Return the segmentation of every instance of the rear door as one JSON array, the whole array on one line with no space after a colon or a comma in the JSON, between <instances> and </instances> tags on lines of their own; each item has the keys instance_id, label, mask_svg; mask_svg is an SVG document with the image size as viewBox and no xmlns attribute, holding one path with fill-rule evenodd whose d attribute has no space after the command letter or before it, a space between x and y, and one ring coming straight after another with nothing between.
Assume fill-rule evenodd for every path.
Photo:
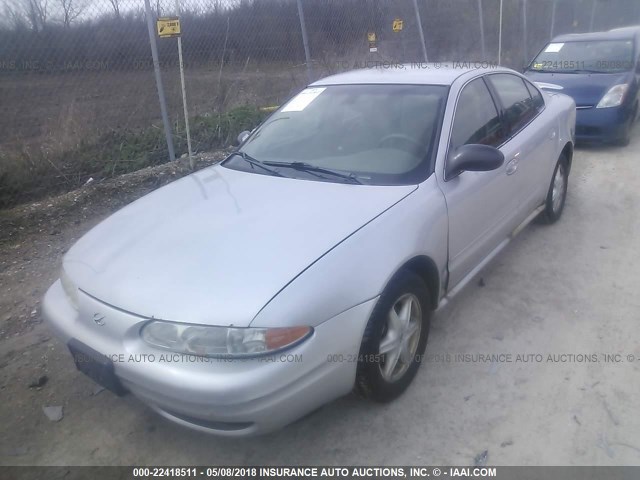
<instances>
[{"instance_id":1,"label":"rear door","mask_svg":"<svg viewBox=\"0 0 640 480\"><path fill-rule=\"evenodd\" d=\"M502 147L505 158L507 174L512 176L519 189L519 203L517 207L524 218L543 202L548 185L547 172L555 151L555 144L557 140L557 122L550 122L542 113L545 107L541 93L529 82L516 75L507 73L497 73L486 76L502 111L508 139Z\"/></svg>"},{"instance_id":2,"label":"rear door","mask_svg":"<svg viewBox=\"0 0 640 480\"><path fill-rule=\"evenodd\" d=\"M440 185L447 203L449 219L449 287L452 288L497 247L509 234L517 224L518 187L515 176L508 174L506 162L502 167L490 172L477 172L465 171L452 178L448 178ZM482 76L472 80L463 87L457 99L449 141L447 158L451 158L458 147L467 144L484 144L500 148L507 138L497 106Z\"/></svg>"}]
</instances>

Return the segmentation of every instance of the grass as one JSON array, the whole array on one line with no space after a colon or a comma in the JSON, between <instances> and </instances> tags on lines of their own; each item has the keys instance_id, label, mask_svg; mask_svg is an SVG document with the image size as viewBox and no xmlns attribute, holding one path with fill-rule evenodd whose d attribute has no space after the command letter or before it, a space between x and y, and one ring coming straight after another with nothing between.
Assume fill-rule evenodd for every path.
<instances>
[{"instance_id":1,"label":"grass","mask_svg":"<svg viewBox=\"0 0 640 480\"><path fill-rule=\"evenodd\" d=\"M73 148L60 153L53 154L43 151L35 153L24 151L12 155L0 153L0 208L5 208L26 201L39 199L51 194L72 190L82 185L91 177L97 180L135 171L145 167L168 162L168 156L164 131L161 126L153 126L145 129L131 130L126 129L109 131L91 142L82 140ZM268 113L254 106L242 106L220 114L198 116L190 120L193 151L198 152L229 146L241 131L253 129ZM178 157L187 152L187 144L184 124L177 123L172 126L175 151Z\"/></svg>"}]
</instances>

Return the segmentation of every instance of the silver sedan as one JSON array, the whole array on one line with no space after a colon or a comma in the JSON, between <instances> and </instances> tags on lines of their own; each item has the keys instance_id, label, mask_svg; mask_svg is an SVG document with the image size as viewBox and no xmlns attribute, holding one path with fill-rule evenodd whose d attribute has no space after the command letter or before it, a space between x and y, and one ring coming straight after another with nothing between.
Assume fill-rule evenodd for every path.
<instances>
[{"instance_id":1,"label":"silver sedan","mask_svg":"<svg viewBox=\"0 0 640 480\"><path fill-rule=\"evenodd\" d=\"M274 430L353 390L377 401L391 401L409 387L423 359L432 312L446 303L533 218L554 223L563 211L573 152L575 105L567 95L544 93L524 77L508 69L436 68L422 67L355 71L322 79L296 95L252 132L241 134L241 147L220 164L198 172L147 195L111 216L82 237L65 255L61 277L45 294L43 314L68 347L79 370L118 394L133 393L166 418L192 428L227 436L241 436Z\"/></svg>"}]
</instances>

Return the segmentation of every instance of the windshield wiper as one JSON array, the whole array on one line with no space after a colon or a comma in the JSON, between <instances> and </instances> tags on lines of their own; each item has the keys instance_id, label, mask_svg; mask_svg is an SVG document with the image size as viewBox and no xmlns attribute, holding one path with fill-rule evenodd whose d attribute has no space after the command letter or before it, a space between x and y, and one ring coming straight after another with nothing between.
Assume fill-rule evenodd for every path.
<instances>
[{"instance_id":1,"label":"windshield wiper","mask_svg":"<svg viewBox=\"0 0 640 480\"><path fill-rule=\"evenodd\" d=\"M304 162L285 162L265 161L264 164L266 165L280 167L290 168L301 171L331 175L341 178L356 184L363 184L353 173L345 174L328 168L320 167Z\"/></svg>"},{"instance_id":2,"label":"windshield wiper","mask_svg":"<svg viewBox=\"0 0 640 480\"><path fill-rule=\"evenodd\" d=\"M606 72L601 70L587 69L578 69L570 71L573 73L608 73Z\"/></svg>"},{"instance_id":3,"label":"windshield wiper","mask_svg":"<svg viewBox=\"0 0 640 480\"><path fill-rule=\"evenodd\" d=\"M264 163L256 159L245 152L239 151L232 152L227 158L229 159L234 156L239 156L248 163L253 166L259 167L268 172L272 175L280 177L286 177L275 170L270 168Z\"/></svg>"}]
</instances>

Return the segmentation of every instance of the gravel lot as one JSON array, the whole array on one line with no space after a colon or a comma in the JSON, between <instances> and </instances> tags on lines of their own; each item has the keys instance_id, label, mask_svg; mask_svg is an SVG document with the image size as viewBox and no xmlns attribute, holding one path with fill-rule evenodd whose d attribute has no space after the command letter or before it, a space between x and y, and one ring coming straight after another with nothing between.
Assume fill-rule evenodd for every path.
<instances>
[{"instance_id":1,"label":"gravel lot","mask_svg":"<svg viewBox=\"0 0 640 480\"><path fill-rule=\"evenodd\" d=\"M629 147L585 147L576 151L564 218L554 226L533 225L524 231L490 267L434 320L427 353L431 356L406 394L390 405L376 405L349 395L275 434L255 439L227 440L193 432L168 423L132 397L118 398L106 391L96 392L96 386L76 370L64 346L53 337L39 315L39 299L57 276L61 255L79 236L113 210L155 186L154 182L142 182L122 196L119 190L92 186L104 196L81 193L76 201L51 201L0 216L0 323L0 465L219 464L472 464L476 461L497 465L631 465L640 463L640 417L637 413L640 390L639 297L640 277L640 134ZM62 406L64 417L56 423L43 414L43 406ZM485 362L477 354L511 354L511 361ZM473 358L459 359L456 354L469 354ZM618 356L605 362L605 354Z\"/></svg>"}]
</instances>

